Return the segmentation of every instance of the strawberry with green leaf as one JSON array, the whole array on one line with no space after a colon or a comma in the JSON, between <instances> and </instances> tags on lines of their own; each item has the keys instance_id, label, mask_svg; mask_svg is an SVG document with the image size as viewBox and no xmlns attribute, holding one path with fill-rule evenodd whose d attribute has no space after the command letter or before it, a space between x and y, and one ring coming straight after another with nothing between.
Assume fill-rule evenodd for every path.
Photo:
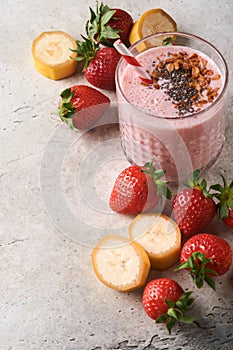
<instances>
[{"instance_id":1,"label":"strawberry with green leaf","mask_svg":"<svg viewBox=\"0 0 233 350\"><path fill-rule=\"evenodd\" d=\"M172 204L174 217L181 231L184 236L189 237L201 231L209 224L210 224L216 215L217 210L216 205L212 197L213 196L207 188L207 183L204 178L200 183L200 170L196 170L193 174L193 178L189 181L187 186L185 188L178 192L174 199Z\"/></svg>"},{"instance_id":2,"label":"strawberry with green leaf","mask_svg":"<svg viewBox=\"0 0 233 350\"><path fill-rule=\"evenodd\" d=\"M225 178L222 174L221 176L223 181L223 186L219 184L215 184L210 187L213 190L218 191L214 193L214 197L218 200L217 207L220 219L222 219L225 223L227 225L231 227L233 227L233 181L229 184L228 185Z\"/></svg>"},{"instance_id":3,"label":"strawberry with green leaf","mask_svg":"<svg viewBox=\"0 0 233 350\"><path fill-rule=\"evenodd\" d=\"M81 61L85 60L85 64L83 70L86 78L88 82L96 87L103 89L111 90L115 90L115 71L119 60L121 56L114 48L110 47L102 47L91 39L83 37L83 41L77 41L77 49L71 51L77 52L78 56L74 60Z\"/></svg>"},{"instance_id":4,"label":"strawberry with green leaf","mask_svg":"<svg viewBox=\"0 0 233 350\"><path fill-rule=\"evenodd\" d=\"M193 281L199 289L201 288L205 282L213 289L215 290L215 283L212 277L217 276L223 275L230 269L232 262L232 250L228 242L224 239L218 236L212 234L206 233L200 233L192 237L187 240L182 249L180 255L180 260L181 264L174 270L177 271L184 268L189 271Z\"/></svg>"},{"instance_id":5,"label":"strawberry with green leaf","mask_svg":"<svg viewBox=\"0 0 233 350\"><path fill-rule=\"evenodd\" d=\"M126 168L120 173L116 179L110 196L109 205L113 211L124 214L133 215L148 211L157 205L161 197L164 196L169 199L171 198L171 192L167 185L166 181L161 178L165 175L165 170L156 170L154 167L152 162L148 162L143 166L133 165Z\"/></svg>"},{"instance_id":6,"label":"strawberry with green leaf","mask_svg":"<svg viewBox=\"0 0 233 350\"><path fill-rule=\"evenodd\" d=\"M133 24L133 20L130 14L120 8L110 9L108 5L100 4L96 3L96 11L95 13L91 7L90 10L91 16L86 25L86 32L89 38L94 40L107 46L112 46L115 40L119 39L128 46L130 41L128 39L131 28Z\"/></svg>"},{"instance_id":7,"label":"strawberry with green leaf","mask_svg":"<svg viewBox=\"0 0 233 350\"><path fill-rule=\"evenodd\" d=\"M192 292L185 292L177 282L171 279L165 278L159 278L148 282L144 289L142 301L144 309L148 316L154 320L156 320L156 323L165 323L170 334L174 325L175 325L176 321L189 324L195 321L194 319L186 314L190 309L195 299L191 297Z\"/></svg>"},{"instance_id":8,"label":"strawberry with green leaf","mask_svg":"<svg viewBox=\"0 0 233 350\"><path fill-rule=\"evenodd\" d=\"M66 89L60 94L61 100L59 104L58 113L62 121L66 122L73 130L85 130L90 128L94 126L106 111L110 104L110 99L101 92L91 87L84 85L76 85Z\"/></svg>"}]
</instances>

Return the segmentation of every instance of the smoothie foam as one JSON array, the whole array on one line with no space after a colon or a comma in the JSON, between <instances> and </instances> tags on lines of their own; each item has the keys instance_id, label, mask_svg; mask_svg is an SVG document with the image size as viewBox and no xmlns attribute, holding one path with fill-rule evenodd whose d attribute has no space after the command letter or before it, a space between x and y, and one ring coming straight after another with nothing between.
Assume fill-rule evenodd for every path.
<instances>
[{"instance_id":1,"label":"smoothie foam","mask_svg":"<svg viewBox=\"0 0 233 350\"><path fill-rule=\"evenodd\" d=\"M138 55L137 59L150 74L154 73L156 77L154 86L142 85L132 66L127 65L121 74L120 79L121 90L117 88L119 118L123 150L131 163L142 165L153 159L156 167L166 169L168 178L171 182L177 178L177 167L179 172L183 169L185 174L197 169L202 169L207 167L215 161L221 151L224 139L225 99L218 102L217 98L223 87L223 83L220 71L215 63L207 56L199 51L184 46L164 46L149 49ZM170 58L177 57L193 57L199 60L200 74L206 73L204 78L209 82L205 87L200 87L192 76L192 69L186 70L173 66L168 66ZM164 77L158 76L159 67L174 68L169 71L163 68ZM189 77L185 83L181 82L188 73ZM172 83L171 74L175 76ZM194 88L188 88L193 84Z\"/></svg>"}]
</instances>

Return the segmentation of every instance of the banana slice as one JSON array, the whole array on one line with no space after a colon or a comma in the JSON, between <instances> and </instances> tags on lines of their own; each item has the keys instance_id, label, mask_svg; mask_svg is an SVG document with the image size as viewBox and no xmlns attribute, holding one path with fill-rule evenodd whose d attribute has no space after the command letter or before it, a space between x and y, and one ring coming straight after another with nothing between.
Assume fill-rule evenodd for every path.
<instances>
[{"instance_id":1,"label":"banana slice","mask_svg":"<svg viewBox=\"0 0 233 350\"><path fill-rule=\"evenodd\" d=\"M109 287L116 290L126 292L134 290L143 286L146 282L150 268L150 261L144 249L136 242L130 242L128 238L111 235L107 235L101 240L94 249L92 253L92 264L95 272L100 281Z\"/></svg>"},{"instance_id":2,"label":"banana slice","mask_svg":"<svg viewBox=\"0 0 233 350\"><path fill-rule=\"evenodd\" d=\"M129 40L131 45L139 40L151 35L166 32L173 32L177 31L177 25L173 18L167 13L163 9L158 8L148 10L142 14L139 18L133 25L130 32L129 36ZM139 44L137 46L138 51L142 51L150 47L161 46L164 39L165 39L169 36L165 35L158 38L150 39ZM175 38L173 35L172 37L173 41Z\"/></svg>"},{"instance_id":3,"label":"banana slice","mask_svg":"<svg viewBox=\"0 0 233 350\"><path fill-rule=\"evenodd\" d=\"M179 260L179 256L181 248L181 235L180 230L177 224L170 218L160 213L154 213L152 214L141 214L137 215L135 219L131 223L128 228L129 232L130 239L136 241L144 248L148 255L151 263L151 267L158 270L163 270L168 268L174 264Z\"/></svg>"},{"instance_id":4,"label":"banana slice","mask_svg":"<svg viewBox=\"0 0 233 350\"><path fill-rule=\"evenodd\" d=\"M67 33L60 31L53 31L49 32L44 32L39 35L33 42L32 47L32 54L34 61L35 68L39 71L38 72L47 77L54 80L59 80L70 76L75 73L77 66L77 62L73 58L77 57L77 53L72 52L70 49L76 49L77 47L76 41L69 35Z\"/></svg>"}]
</instances>

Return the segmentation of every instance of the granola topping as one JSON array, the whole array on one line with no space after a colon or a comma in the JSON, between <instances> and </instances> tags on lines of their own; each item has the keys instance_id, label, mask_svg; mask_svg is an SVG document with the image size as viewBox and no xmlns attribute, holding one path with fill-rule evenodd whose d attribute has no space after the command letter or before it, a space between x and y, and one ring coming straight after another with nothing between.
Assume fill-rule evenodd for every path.
<instances>
[{"instance_id":1,"label":"granola topping","mask_svg":"<svg viewBox=\"0 0 233 350\"><path fill-rule=\"evenodd\" d=\"M211 81L218 80L221 78L220 74L214 73L212 69L208 69L208 61L195 52L190 54L181 51L177 53L168 53L166 58L159 56L153 62L153 69L150 73L151 77L153 80L153 85L148 85L148 88L158 89L162 89L174 106L177 111L177 116L185 116L194 114L202 110L205 105L212 102L217 98L219 91L219 87L211 87Z\"/></svg>"}]
</instances>

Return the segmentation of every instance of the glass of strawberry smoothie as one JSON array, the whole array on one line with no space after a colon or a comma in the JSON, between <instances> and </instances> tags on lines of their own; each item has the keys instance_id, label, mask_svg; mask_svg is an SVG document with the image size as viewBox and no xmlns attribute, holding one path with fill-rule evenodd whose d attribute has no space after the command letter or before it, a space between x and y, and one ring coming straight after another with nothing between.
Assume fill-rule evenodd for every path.
<instances>
[{"instance_id":1,"label":"glass of strawberry smoothie","mask_svg":"<svg viewBox=\"0 0 233 350\"><path fill-rule=\"evenodd\" d=\"M134 67L121 58L116 71L116 88L121 139L122 147L127 159L133 164L142 165L149 161L153 160L155 167L166 170L166 180L176 183L183 180L196 169L206 170L217 160L223 146L225 122L228 78L228 70L225 60L217 49L205 40L189 33L173 33L159 34L148 37L131 46L130 50L139 62L152 78L151 84L146 83L140 79ZM167 45L168 44L172 38L172 45Z\"/></svg>"}]
</instances>

